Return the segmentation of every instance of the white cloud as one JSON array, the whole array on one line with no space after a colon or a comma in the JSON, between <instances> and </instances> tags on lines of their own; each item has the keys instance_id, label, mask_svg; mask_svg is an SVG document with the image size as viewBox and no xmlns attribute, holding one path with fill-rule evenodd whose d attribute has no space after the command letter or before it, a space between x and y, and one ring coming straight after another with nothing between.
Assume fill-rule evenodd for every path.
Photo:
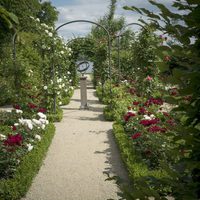
<instances>
[{"instance_id":1,"label":"white cloud","mask_svg":"<svg viewBox=\"0 0 200 200\"><path fill-rule=\"evenodd\" d=\"M70 1L70 4L62 6L57 7L58 11L60 12L58 21L56 25L58 26L66 22L72 21L75 20L89 20L94 21L96 22L99 18L104 16L108 10L110 2L110 0L72 0L74 1ZM146 0L138 1L140 0L118 0L117 8L116 13L116 17L119 17L124 16L128 25L128 23L138 22L138 20L141 16L137 13L132 11L128 11L123 9L123 6L130 6L143 7L147 9L149 9L154 12L158 12L158 9L157 9L153 6ZM82 23L76 23L72 24L62 27L59 31L59 35L63 36L64 38L69 39L72 37L76 36L83 36L87 35L90 31L92 25L88 23L84 23L80 22ZM165 4L168 8L172 8L170 6L174 0L160 0L156 2ZM132 26L134 27L129 27L134 30L138 30L140 28L136 26Z\"/></svg>"}]
</instances>

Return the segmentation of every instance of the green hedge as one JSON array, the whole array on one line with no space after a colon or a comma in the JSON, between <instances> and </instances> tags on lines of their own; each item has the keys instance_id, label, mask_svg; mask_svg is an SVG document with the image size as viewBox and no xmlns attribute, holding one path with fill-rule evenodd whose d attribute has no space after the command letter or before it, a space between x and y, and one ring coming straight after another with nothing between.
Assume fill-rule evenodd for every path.
<instances>
[{"instance_id":1,"label":"green hedge","mask_svg":"<svg viewBox=\"0 0 200 200\"><path fill-rule=\"evenodd\" d=\"M167 195L167 194L170 190L169 186L165 185L162 184L162 178L163 180L168 177L167 173L163 170L159 169L160 170L149 170L145 164L135 151L134 148L133 144L126 134L122 125L118 123L114 123L113 126L113 131L115 138L120 150L122 159L124 162L128 170L130 179L133 184L133 193L135 196L135 198L142 197L146 194L149 196L156 196L160 197L160 194L164 196Z\"/></svg>"},{"instance_id":2,"label":"green hedge","mask_svg":"<svg viewBox=\"0 0 200 200\"><path fill-rule=\"evenodd\" d=\"M41 141L39 142L37 146L35 146L33 150L26 155L22 160L13 178L8 179L4 180L0 180L0 200L17 200L24 196L28 190L31 184L33 179L39 170L43 160L45 156L49 146L55 133L55 128L53 124L49 124L43 136Z\"/></svg>"},{"instance_id":3,"label":"green hedge","mask_svg":"<svg viewBox=\"0 0 200 200\"><path fill-rule=\"evenodd\" d=\"M48 114L47 115L47 119L51 122L60 122L62 120L63 116L63 110L61 108L57 108L55 115L54 113Z\"/></svg>"}]
</instances>

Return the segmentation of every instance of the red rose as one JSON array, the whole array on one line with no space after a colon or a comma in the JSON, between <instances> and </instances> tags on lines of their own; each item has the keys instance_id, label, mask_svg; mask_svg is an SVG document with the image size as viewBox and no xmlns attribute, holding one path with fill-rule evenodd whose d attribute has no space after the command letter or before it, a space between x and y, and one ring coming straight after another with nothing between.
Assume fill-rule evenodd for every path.
<instances>
[{"instance_id":1,"label":"red rose","mask_svg":"<svg viewBox=\"0 0 200 200\"><path fill-rule=\"evenodd\" d=\"M46 108L40 108L39 107L38 112L46 113L47 109L46 111Z\"/></svg>"},{"instance_id":2,"label":"red rose","mask_svg":"<svg viewBox=\"0 0 200 200\"><path fill-rule=\"evenodd\" d=\"M32 109L38 108L36 107L38 106L32 103L28 103L28 107Z\"/></svg>"},{"instance_id":3,"label":"red rose","mask_svg":"<svg viewBox=\"0 0 200 200\"><path fill-rule=\"evenodd\" d=\"M136 101L135 101L134 100L133 105L137 105L136 106L141 103Z\"/></svg>"},{"instance_id":4,"label":"red rose","mask_svg":"<svg viewBox=\"0 0 200 200\"><path fill-rule=\"evenodd\" d=\"M154 125L156 126L151 126L149 129L148 127L148 131L153 133L156 132L164 132L162 133L166 132L166 128L164 128Z\"/></svg>"},{"instance_id":5,"label":"red rose","mask_svg":"<svg viewBox=\"0 0 200 200\"><path fill-rule=\"evenodd\" d=\"M124 114L124 119L126 122L132 117L137 116L134 114L135 113L129 112L125 115Z\"/></svg>"},{"instance_id":6,"label":"red rose","mask_svg":"<svg viewBox=\"0 0 200 200\"><path fill-rule=\"evenodd\" d=\"M13 108L17 109L21 109L20 105L16 104L15 105L14 103Z\"/></svg>"},{"instance_id":7,"label":"red rose","mask_svg":"<svg viewBox=\"0 0 200 200\"><path fill-rule=\"evenodd\" d=\"M22 142L23 139L22 138L21 134L17 133L19 134L13 135L8 135L8 138L4 141L4 145L7 146L13 146L17 145L20 146Z\"/></svg>"},{"instance_id":8,"label":"red rose","mask_svg":"<svg viewBox=\"0 0 200 200\"><path fill-rule=\"evenodd\" d=\"M141 137L142 134L138 132L138 133L133 134L131 137L134 141L136 139L140 137Z\"/></svg>"}]
</instances>

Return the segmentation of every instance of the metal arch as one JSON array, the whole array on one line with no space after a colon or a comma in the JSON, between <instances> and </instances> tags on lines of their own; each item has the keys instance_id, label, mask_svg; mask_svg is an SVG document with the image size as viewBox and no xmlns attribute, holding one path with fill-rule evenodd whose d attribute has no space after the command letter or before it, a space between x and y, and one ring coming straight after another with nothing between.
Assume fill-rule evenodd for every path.
<instances>
[{"instance_id":1,"label":"metal arch","mask_svg":"<svg viewBox=\"0 0 200 200\"><path fill-rule=\"evenodd\" d=\"M130 23L123 27L122 29L116 37L118 40L117 39L118 43L118 68L121 73L121 69L120 56L120 51L121 49L120 46L121 48L120 43L120 37L122 37L124 33L123 32L127 27L133 25L137 25L141 27L145 30L147 30L144 26L138 23L132 22L134 23Z\"/></svg>"},{"instance_id":2,"label":"metal arch","mask_svg":"<svg viewBox=\"0 0 200 200\"><path fill-rule=\"evenodd\" d=\"M109 77L111 81L111 47L110 36L109 32L105 27L100 24L99 23L88 20L72 20L74 21L67 22L59 26L54 30L57 31L62 27L70 24L75 23L83 22L92 24L96 25L100 27L105 31L107 35L108 47L108 51L109 67Z\"/></svg>"},{"instance_id":3,"label":"metal arch","mask_svg":"<svg viewBox=\"0 0 200 200\"><path fill-rule=\"evenodd\" d=\"M106 32L107 36L107 40L108 46L107 44L108 49L107 47L108 51L107 49L108 55L109 71L110 87L110 94L112 97L111 81L111 44L110 37L111 39L109 32L105 27L98 23L88 20L74 20L72 21L71 21L64 23L56 28L55 31L56 32L62 27L70 24L75 23L83 22L92 24L96 25L100 27ZM55 72L54 65L54 58L53 60L54 54L54 46L52 44L52 65L53 77ZM56 95L54 98L54 112L56 112Z\"/></svg>"},{"instance_id":4,"label":"metal arch","mask_svg":"<svg viewBox=\"0 0 200 200\"><path fill-rule=\"evenodd\" d=\"M70 40L66 43L67 45L76 40L89 40L94 41L94 39L93 38L81 37L77 37L75 38L74 38Z\"/></svg>"}]
</instances>

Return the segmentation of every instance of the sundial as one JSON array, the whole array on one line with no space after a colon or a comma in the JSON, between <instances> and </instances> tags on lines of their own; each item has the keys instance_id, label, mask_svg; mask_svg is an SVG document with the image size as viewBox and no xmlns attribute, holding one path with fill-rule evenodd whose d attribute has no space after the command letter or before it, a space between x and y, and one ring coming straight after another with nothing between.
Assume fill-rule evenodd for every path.
<instances>
[{"instance_id":1,"label":"sundial","mask_svg":"<svg viewBox=\"0 0 200 200\"><path fill-rule=\"evenodd\" d=\"M77 65L77 69L82 75L83 76L85 72L86 72L89 67L90 66L88 61L82 61L78 64Z\"/></svg>"}]
</instances>

